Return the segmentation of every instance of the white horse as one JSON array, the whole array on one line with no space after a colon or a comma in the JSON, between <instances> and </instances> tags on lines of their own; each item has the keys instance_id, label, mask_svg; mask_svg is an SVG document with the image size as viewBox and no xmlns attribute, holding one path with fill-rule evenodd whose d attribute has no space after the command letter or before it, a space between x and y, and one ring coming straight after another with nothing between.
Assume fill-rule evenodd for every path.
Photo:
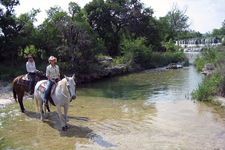
<instances>
[{"instance_id":1,"label":"white horse","mask_svg":"<svg viewBox=\"0 0 225 150\"><path fill-rule=\"evenodd\" d=\"M54 92L51 96L56 107L58 112L61 125L63 131L67 130L68 126L67 125L67 114L69 106L69 102L76 98L76 84L74 80L75 78L75 74L71 77L66 77L62 79L62 80L58 82ZM41 81L40 81L36 84L34 92L34 98L36 102L36 110L41 116L41 120L44 121L44 118L46 115L46 106L43 107L45 107L44 112L44 117L43 115L43 109L42 107L43 103L43 99L44 93L42 92L38 89L40 85L44 82L48 81L47 80L43 80ZM64 113L65 119L63 116L61 112L61 107L64 107Z\"/></svg>"}]
</instances>

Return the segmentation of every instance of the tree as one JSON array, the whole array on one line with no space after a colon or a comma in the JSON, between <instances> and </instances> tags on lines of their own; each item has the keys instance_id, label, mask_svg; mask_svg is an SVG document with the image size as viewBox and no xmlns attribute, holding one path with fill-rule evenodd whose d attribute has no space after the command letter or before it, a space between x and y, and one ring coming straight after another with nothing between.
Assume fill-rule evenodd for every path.
<instances>
[{"instance_id":1,"label":"tree","mask_svg":"<svg viewBox=\"0 0 225 150\"><path fill-rule=\"evenodd\" d=\"M186 14L187 10L187 9L186 7L183 11L178 8L177 5L178 4L173 4L172 8L171 9L167 14L166 17L165 17L169 25L168 27L170 36L167 39L167 40L171 38L175 39L175 38L179 32L187 30L189 28L190 24L187 23L187 22L189 18Z\"/></svg>"},{"instance_id":2,"label":"tree","mask_svg":"<svg viewBox=\"0 0 225 150\"><path fill-rule=\"evenodd\" d=\"M193 30L187 30L189 31L184 31L178 32L176 37L175 38L176 40L183 39L197 38L201 38L202 36L203 35L199 32L197 32Z\"/></svg>"},{"instance_id":3,"label":"tree","mask_svg":"<svg viewBox=\"0 0 225 150\"><path fill-rule=\"evenodd\" d=\"M81 10L80 6L76 3L74 2L70 2L69 5L69 9L68 7L69 13L71 16L72 20L76 20L75 19L79 14Z\"/></svg>"},{"instance_id":4,"label":"tree","mask_svg":"<svg viewBox=\"0 0 225 150\"><path fill-rule=\"evenodd\" d=\"M36 16L40 11L40 9L32 9L29 13L21 14L16 20L17 26L19 26L20 30L18 35L14 42L14 43L18 43L19 46L21 50L22 51L18 53L22 53L21 54L23 58L25 53L25 48L28 46L35 44L34 40L35 36L35 29L33 24L36 20ZM30 53L29 51L28 53Z\"/></svg>"},{"instance_id":5,"label":"tree","mask_svg":"<svg viewBox=\"0 0 225 150\"><path fill-rule=\"evenodd\" d=\"M49 21L52 21L55 15L59 12L63 12L62 8L59 6L55 5L54 7L50 7L50 9L46 11Z\"/></svg>"},{"instance_id":6,"label":"tree","mask_svg":"<svg viewBox=\"0 0 225 150\"><path fill-rule=\"evenodd\" d=\"M114 10L110 10L110 4L107 3L102 0L93 0L93 1L86 5L85 8L88 21L93 30L97 32L102 39L104 39L105 45L108 49L109 54L112 56L114 56L118 54L118 46L119 40L118 33L122 25L122 21L120 22L118 22L113 16L117 15L114 7ZM119 24L114 24L117 22ZM111 15L112 13L112 17Z\"/></svg>"},{"instance_id":7,"label":"tree","mask_svg":"<svg viewBox=\"0 0 225 150\"><path fill-rule=\"evenodd\" d=\"M45 59L51 55L58 56L57 47L58 47L63 44L63 42L60 36L60 30L57 26L57 23L61 21L67 20L69 17L67 13L60 8L62 7L57 6L53 6L55 7L51 7L49 10L45 11L47 12L48 19L47 17L42 24L38 26L39 27L35 30L34 45L36 49L36 55Z\"/></svg>"},{"instance_id":8,"label":"tree","mask_svg":"<svg viewBox=\"0 0 225 150\"><path fill-rule=\"evenodd\" d=\"M79 61L81 61L82 57L84 57L85 52L88 48L88 46L91 42L90 38L86 31L85 31L75 22L70 19L71 20L66 20L58 22L57 25L61 32L60 36L63 40L65 44L57 48L60 53L61 58L62 57L66 57L66 59L64 60L69 60L69 65L71 68L78 68L79 64L78 66ZM79 56L77 55L80 54ZM65 55L66 53L66 56ZM68 58L69 56L69 59Z\"/></svg>"},{"instance_id":9,"label":"tree","mask_svg":"<svg viewBox=\"0 0 225 150\"><path fill-rule=\"evenodd\" d=\"M147 36L152 33L154 33L156 27L152 17L153 11L151 8L144 8L144 5L138 0L105 0L107 1L101 0L94 0L85 6L86 16L88 20L89 24L90 24L94 31L98 32L99 36L103 39L108 50L109 55L114 56L121 54L119 50L119 45L125 33L129 35L129 36L134 35L135 38L142 36L146 36L151 41L150 43L153 43L152 36Z\"/></svg>"},{"instance_id":10,"label":"tree","mask_svg":"<svg viewBox=\"0 0 225 150\"><path fill-rule=\"evenodd\" d=\"M212 36L215 37L220 37L222 34L222 30L220 29L213 29Z\"/></svg>"},{"instance_id":11,"label":"tree","mask_svg":"<svg viewBox=\"0 0 225 150\"><path fill-rule=\"evenodd\" d=\"M18 32L20 29L21 28L17 26L16 21L16 17L14 13L14 7L18 5L19 5L19 0L0 0L0 4L6 8L5 12L3 8L0 8L0 31L1 29L0 38L0 62L1 62L7 59L7 60L11 60L15 61L18 55L17 53L18 45L14 43L14 39L18 36Z\"/></svg>"},{"instance_id":12,"label":"tree","mask_svg":"<svg viewBox=\"0 0 225 150\"><path fill-rule=\"evenodd\" d=\"M225 19L222 23L221 32L222 35L225 35Z\"/></svg>"},{"instance_id":13,"label":"tree","mask_svg":"<svg viewBox=\"0 0 225 150\"><path fill-rule=\"evenodd\" d=\"M167 42L165 46L166 46L167 51L172 52L174 52L176 49L174 43L173 45L173 41L171 37L169 41L170 42Z\"/></svg>"}]
</instances>

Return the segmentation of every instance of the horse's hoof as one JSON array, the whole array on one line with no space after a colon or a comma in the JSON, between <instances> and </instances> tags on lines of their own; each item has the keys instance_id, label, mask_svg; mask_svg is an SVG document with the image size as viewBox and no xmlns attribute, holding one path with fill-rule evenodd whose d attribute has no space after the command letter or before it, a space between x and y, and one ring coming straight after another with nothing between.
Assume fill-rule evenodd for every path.
<instances>
[{"instance_id":1,"label":"horse's hoof","mask_svg":"<svg viewBox=\"0 0 225 150\"><path fill-rule=\"evenodd\" d=\"M20 113L25 113L25 109L20 111L22 112Z\"/></svg>"},{"instance_id":2,"label":"horse's hoof","mask_svg":"<svg viewBox=\"0 0 225 150\"><path fill-rule=\"evenodd\" d=\"M65 128L68 129L68 126L66 124Z\"/></svg>"}]
</instances>

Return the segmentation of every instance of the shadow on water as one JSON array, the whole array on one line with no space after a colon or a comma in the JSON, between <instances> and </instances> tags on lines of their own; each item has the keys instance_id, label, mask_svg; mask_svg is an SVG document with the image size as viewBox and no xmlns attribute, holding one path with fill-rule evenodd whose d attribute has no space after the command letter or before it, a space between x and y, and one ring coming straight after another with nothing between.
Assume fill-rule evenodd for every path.
<instances>
[{"instance_id":1,"label":"shadow on water","mask_svg":"<svg viewBox=\"0 0 225 150\"><path fill-rule=\"evenodd\" d=\"M47 124L48 125L52 128L58 131L61 137L68 137L73 138L71 137L78 138L85 138L90 140L98 144L103 147L107 148L111 147L115 147L117 146L104 140L103 137L95 133L88 127L83 127L70 124L68 124L68 130L66 131L62 131L59 119L58 114L57 112L50 112L52 113L48 113L48 115L43 123ZM30 118L35 119L40 119L40 117L38 113L30 111L26 111L25 114L27 116ZM68 119L71 120L83 121L88 122L89 120L89 118L85 117L78 117L68 116Z\"/></svg>"}]
</instances>

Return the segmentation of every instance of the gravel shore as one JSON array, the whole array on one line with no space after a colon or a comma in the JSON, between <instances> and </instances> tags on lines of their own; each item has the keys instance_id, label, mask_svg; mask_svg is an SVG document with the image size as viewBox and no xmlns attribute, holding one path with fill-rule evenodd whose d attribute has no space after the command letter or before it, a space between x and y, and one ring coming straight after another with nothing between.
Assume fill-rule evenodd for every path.
<instances>
[{"instance_id":1,"label":"gravel shore","mask_svg":"<svg viewBox=\"0 0 225 150\"><path fill-rule=\"evenodd\" d=\"M3 107L10 104L14 103L15 101L13 98L12 87L12 83L4 82L0 81L0 107Z\"/></svg>"}]
</instances>

